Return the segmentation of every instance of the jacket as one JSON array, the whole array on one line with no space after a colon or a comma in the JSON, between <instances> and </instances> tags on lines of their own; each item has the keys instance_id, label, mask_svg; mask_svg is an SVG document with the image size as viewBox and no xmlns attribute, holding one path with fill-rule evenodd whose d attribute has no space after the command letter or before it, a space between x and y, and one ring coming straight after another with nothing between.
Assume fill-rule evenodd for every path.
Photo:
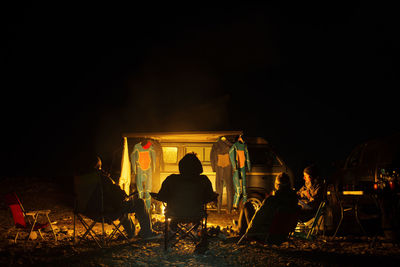
<instances>
[{"instance_id":1,"label":"jacket","mask_svg":"<svg viewBox=\"0 0 400 267\"><path fill-rule=\"evenodd\" d=\"M251 166L249 154L247 147L247 144L236 141L232 146L229 151L229 155L233 170L234 171L247 167L247 171L251 171Z\"/></svg>"},{"instance_id":2,"label":"jacket","mask_svg":"<svg viewBox=\"0 0 400 267\"><path fill-rule=\"evenodd\" d=\"M147 149L143 148L141 144L142 143L137 143L134 147L131 157L132 170L135 175L137 172L137 168L139 168L142 170L146 170L151 169L154 173L156 166L156 154L153 145L152 145Z\"/></svg>"},{"instance_id":3,"label":"jacket","mask_svg":"<svg viewBox=\"0 0 400 267\"><path fill-rule=\"evenodd\" d=\"M312 184L308 185L306 184L302 187L301 187L297 193L298 197L301 199L313 209L317 209L321 201L322 201L323 195L322 185L316 181L314 180Z\"/></svg>"},{"instance_id":4,"label":"jacket","mask_svg":"<svg viewBox=\"0 0 400 267\"><path fill-rule=\"evenodd\" d=\"M224 140L220 138L219 138L216 143L213 144L210 155L210 160L212 168L212 169L215 173L217 167L226 167L231 166L230 158L229 157L229 151L233 144L226 139Z\"/></svg>"}]
</instances>

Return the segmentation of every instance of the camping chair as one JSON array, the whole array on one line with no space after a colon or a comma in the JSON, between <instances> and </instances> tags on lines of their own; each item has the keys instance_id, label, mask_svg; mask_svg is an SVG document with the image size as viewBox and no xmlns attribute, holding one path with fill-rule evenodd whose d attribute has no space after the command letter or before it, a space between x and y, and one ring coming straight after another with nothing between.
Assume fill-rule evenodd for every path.
<instances>
[{"instance_id":1,"label":"camping chair","mask_svg":"<svg viewBox=\"0 0 400 267\"><path fill-rule=\"evenodd\" d=\"M200 227L200 232L204 242L207 237L206 229L207 231L207 212L206 208L207 204L204 204L202 213L195 217L183 217L172 216L168 214L168 212L165 213L164 236L164 248L166 251L169 247L173 247L181 241L185 240L189 240L195 244L200 241L200 237L196 234ZM157 193L151 193L152 198L158 201L160 201L157 197ZM171 227L171 222L174 222L174 226L176 224L173 230ZM163 205L166 206L166 203L163 202Z\"/></svg>"},{"instance_id":2,"label":"camping chair","mask_svg":"<svg viewBox=\"0 0 400 267\"><path fill-rule=\"evenodd\" d=\"M74 186L75 200L73 214L74 212L74 242L77 244L83 240L89 240L90 236L100 248L102 247L112 240L114 236L118 233L125 239L128 240L128 237L120 230L121 222L115 223L119 218L112 220L108 218L115 217L104 213L103 184L102 177L95 173L74 177ZM79 237L79 241L76 242L76 220L77 218L84 228L85 232ZM105 230L105 223L111 225L113 229L108 237ZM96 233L94 229L96 224L101 224L101 234Z\"/></svg>"},{"instance_id":3,"label":"camping chair","mask_svg":"<svg viewBox=\"0 0 400 267\"><path fill-rule=\"evenodd\" d=\"M18 197L15 192L11 193L5 195L4 199L6 204L10 207L17 232L14 241L16 244L20 231L24 231L28 233L27 240L31 237L31 232L37 231L42 239L44 239L41 230L49 226L50 226L56 242L57 241L57 237L51 223L49 216L48 216L51 210L43 210L25 211L21 202ZM40 215L45 216L48 221L45 223L39 223L38 219Z\"/></svg>"},{"instance_id":4,"label":"camping chair","mask_svg":"<svg viewBox=\"0 0 400 267\"><path fill-rule=\"evenodd\" d=\"M245 239L257 241L263 245L270 244L279 245L286 241L288 241L291 234L295 229L299 216L299 211L292 212L294 211L277 210L274 214L269 230L266 236L265 240L254 239L248 236L248 231L252 224L253 218L250 223L245 233L239 240L236 245L238 245L244 241ZM254 217L257 213L253 217Z\"/></svg>"},{"instance_id":5,"label":"camping chair","mask_svg":"<svg viewBox=\"0 0 400 267\"><path fill-rule=\"evenodd\" d=\"M323 229L322 232L324 236L325 234L325 224L324 219L326 208L326 200L322 200L320 204L314 217L311 225L308 230L306 237L306 239L310 239L312 235L316 235L318 234L321 227L321 225Z\"/></svg>"}]
</instances>

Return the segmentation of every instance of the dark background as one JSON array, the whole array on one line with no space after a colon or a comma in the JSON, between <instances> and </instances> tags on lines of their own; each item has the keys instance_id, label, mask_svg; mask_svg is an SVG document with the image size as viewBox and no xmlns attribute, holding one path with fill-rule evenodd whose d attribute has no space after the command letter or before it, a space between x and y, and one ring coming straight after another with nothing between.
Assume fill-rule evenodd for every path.
<instances>
[{"instance_id":1,"label":"dark background","mask_svg":"<svg viewBox=\"0 0 400 267\"><path fill-rule=\"evenodd\" d=\"M144 131L243 130L246 136L264 136L301 179L301 169L311 162L319 164L327 176L331 171L333 162L344 158L354 146L366 140L399 131L398 113L399 63L398 16L394 7L384 3L346 2L316 3L274 4L231 2L218 5L201 2L186 4L145 4L54 3L9 4L2 8L4 22L2 60L6 68L3 72L1 113L2 119L2 176L60 176L69 174L75 161L94 153L102 154L106 161L122 147L121 133Z\"/></svg>"}]
</instances>

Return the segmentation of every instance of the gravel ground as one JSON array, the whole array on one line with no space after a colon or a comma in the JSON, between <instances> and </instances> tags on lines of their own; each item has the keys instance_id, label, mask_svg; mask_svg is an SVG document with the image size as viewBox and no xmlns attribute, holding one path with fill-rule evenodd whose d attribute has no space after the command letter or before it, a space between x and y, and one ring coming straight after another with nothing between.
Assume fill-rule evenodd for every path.
<instances>
[{"instance_id":1,"label":"gravel ground","mask_svg":"<svg viewBox=\"0 0 400 267\"><path fill-rule=\"evenodd\" d=\"M369 247L372 238L366 237L340 237L333 239L326 237L318 237L311 241L298 238L294 238L280 246L263 246L253 242L236 245L237 239L233 232L229 231L233 219L237 219L237 215L217 214L214 210L209 211L208 225L210 228L218 226L224 231L217 235L209 236L209 250L202 254L193 253L194 245L187 241L180 243L175 247L164 251L162 240L154 240L146 242L136 238L130 241L116 240L104 248L99 248L93 243L81 243L77 245L73 243L73 216L71 207L72 199L67 186L56 183L52 179L45 180L27 179L3 179L0 191L1 195L7 192L16 191L22 200L25 209L51 209L50 217L57 232L57 243L48 228L44 235L45 240L40 239L25 241L21 240L14 244L13 240L15 232L8 208L3 202L0 207L0 266L7 266L372 266L376 265L389 266L397 266L400 259L400 246L380 237L374 248ZM163 224L154 216L154 230L160 230ZM80 234L84 228L80 227L76 229ZM105 229L110 232L110 226Z\"/></svg>"}]
</instances>

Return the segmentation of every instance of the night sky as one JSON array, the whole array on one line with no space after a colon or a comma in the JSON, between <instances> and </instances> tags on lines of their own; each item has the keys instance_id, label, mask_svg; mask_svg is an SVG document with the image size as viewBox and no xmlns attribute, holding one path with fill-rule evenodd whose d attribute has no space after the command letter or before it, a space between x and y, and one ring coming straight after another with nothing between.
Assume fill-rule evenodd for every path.
<instances>
[{"instance_id":1,"label":"night sky","mask_svg":"<svg viewBox=\"0 0 400 267\"><path fill-rule=\"evenodd\" d=\"M2 175L54 176L68 174L75 159L98 152L108 159L121 148L122 141L121 134L125 132L148 131L232 130L243 130L246 136L264 136L296 172L312 161L328 169L334 161L343 158L356 145L366 140L399 131L398 114L399 62L398 17L396 9L392 6L378 2L371 4L365 2L318 4L275 4L243 3L207 4L203 2L185 4L97 4L44 3L14 4L4 7L3 53L2 106Z\"/></svg>"}]
</instances>

